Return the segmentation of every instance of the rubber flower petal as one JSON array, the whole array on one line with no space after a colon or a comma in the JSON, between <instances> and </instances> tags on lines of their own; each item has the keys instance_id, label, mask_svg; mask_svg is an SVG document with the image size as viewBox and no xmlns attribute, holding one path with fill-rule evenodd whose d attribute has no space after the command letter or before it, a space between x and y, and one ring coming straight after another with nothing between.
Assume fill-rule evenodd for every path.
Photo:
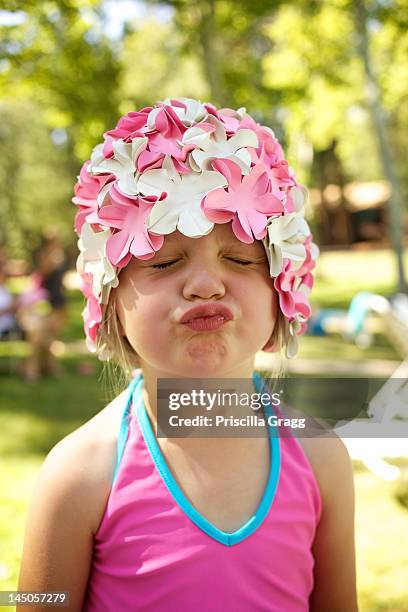
<instances>
[{"instance_id":1,"label":"rubber flower petal","mask_svg":"<svg viewBox=\"0 0 408 612\"><path fill-rule=\"evenodd\" d=\"M71 201L79 207L75 220L75 230L79 235L88 215L98 209L98 203L97 199L99 193L104 186L111 183L114 179L113 174L105 174L97 176L92 176L89 172L90 162L88 159L82 166L78 180L74 188L75 195Z\"/></svg>"},{"instance_id":2,"label":"rubber flower petal","mask_svg":"<svg viewBox=\"0 0 408 612\"><path fill-rule=\"evenodd\" d=\"M309 234L304 243L306 254L305 260L303 262L300 268L296 269L296 275L301 278L302 286L307 287L309 292L313 288L314 278L311 272L315 267L317 258L319 254L319 250L316 244L312 242L312 236L313 235Z\"/></svg>"},{"instance_id":3,"label":"rubber flower petal","mask_svg":"<svg viewBox=\"0 0 408 612\"><path fill-rule=\"evenodd\" d=\"M211 162L216 158L221 158L230 159L239 165L244 172L248 173L250 168L251 160L250 154L246 147L258 148L258 140L255 133L252 130L242 129L228 139L225 127L222 122L213 116L209 116L205 124L199 124L186 131L183 137L183 143L190 146L193 145L197 148L192 150L189 157L190 165L193 170L198 171L211 168Z\"/></svg>"},{"instance_id":4,"label":"rubber flower petal","mask_svg":"<svg viewBox=\"0 0 408 612\"><path fill-rule=\"evenodd\" d=\"M307 324L305 319L300 315L296 315L294 319L288 323L288 327L289 335L288 340L286 346L286 357L291 360L297 353L299 344L298 340L298 336L302 334L306 330Z\"/></svg>"},{"instance_id":5,"label":"rubber flower petal","mask_svg":"<svg viewBox=\"0 0 408 612\"><path fill-rule=\"evenodd\" d=\"M106 252L106 245L111 233L109 228L95 233L89 224L85 223L82 228L81 234L78 243L80 254L77 260L77 270L80 275L87 274L92 275L93 283L93 295L99 296L104 285L109 285L114 288L118 285L117 270L111 263L108 258Z\"/></svg>"},{"instance_id":6,"label":"rubber flower petal","mask_svg":"<svg viewBox=\"0 0 408 612\"><path fill-rule=\"evenodd\" d=\"M109 141L112 140L122 139L129 142L136 137L142 135L145 130L149 114L153 107L146 107L136 112L130 112L121 117L114 129L104 133L104 138Z\"/></svg>"},{"instance_id":7,"label":"rubber flower petal","mask_svg":"<svg viewBox=\"0 0 408 612\"><path fill-rule=\"evenodd\" d=\"M290 320L294 319L297 315L301 315L304 319L308 319L311 315L311 309L308 300L308 296L310 288L303 280L302 276L292 269L292 262L285 258L282 271L275 279L274 286L278 293L280 307L284 315Z\"/></svg>"},{"instance_id":8,"label":"rubber flower petal","mask_svg":"<svg viewBox=\"0 0 408 612\"><path fill-rule=\"evenodd\" d=\"M189 172L190 168L184 163L189 149L182 145L181 140L186 129L172 106L160 105L150 111L148 116L146 134L148 138L148 144L146 150L142 152L138 160L138 168L139 172L144 172L149 169L161 167L165 157L169 155L179 172Z\"/></svg>"},{"instance_id":9,"label":"rubber flower petal","mask_svg":"<svg viewBox=\"0 0 408 612\"><path fill-rule=\"evenodd\" d=\"M305 277L297 274L291 268L291 261L285 258L282 272L275 278L274 285L278 293L280 309L288 320L289 337L286 347L286 356L290 359L295 355L298 349L298 343L297 336L303 333L306 328L306 323L312 313L308 298L311 287L305 282Z\"/></svg>"},{"instance_id":10,"label":"rubber flower petal","mask_svg":"<svg viewBox=\"0 0 408 612\"><path fill-rule=\"evenodd\" d=\"M250 115L244 113L242 120L239 125L239 129L248 129L253 131L256 135L258 140L259 146L266 140L272 139L276 141L275 135L272 129L267 126L261 125L254 120Z\"/></svg>"},{"instance_id":11,"label":"rubber flower petal","mask_svg":"<svg viewBox=\"0 0 408 612\"><path fill-rule=\"evenodd\" d=\"M298 209L293 206L291 200L288 201L287 194L289 190L297 185L296 180L291 172L288 163L284 158L281 146L277 139L264 127L254 124L257 126L255 130L259 139L259 146L257 150L251 149L251 159L252 163L257 164L261 163L265 165L271 184L271 189L277 196L281 198L285 205L285 211L290 213ZM253 120L251 119L248 125L253 125ZM241 125L247 124L244 120Z\"/></svg>"},{"instance_id":12,"label":"rubber flower petal","mask_svg":"<svg viewBox=\"0 0 408 612\"><path fill-rule=\"evenodd\" d=\"M228 136L235 134L238 129L239 131L242 120L246 113L245 107L242 107L236 110L228 108L223 108L218 111L218 116L224 125L226 131Z\"/></svg>"},{"instance_id":13,"label":"rubber flower petal","mask_svg":"<svg viewBox=\"0 0 408 612\"><path fill-rule=\"evenodd\" d=\"M106 245L106 254L112 265L122 268L128 263L133 255L140 259L149 259L160 249L164 241L164 237L151 234L146 226L145 221L158 197L152 196L132 198L120 192L116 184L114 184L110 193L111 204L100 208L98 215L100 224L113 229L119 230L109 236Z\"/></svg>"},{"instance_id":14,"label":"rubber flower petal","mask_svg":"<svg viewBox=\"0 0 408 612\"><path fill-rule=\"evenodd\" d=\"M302 211L306 205L308 200L308 192L306 188L297 184L288 190L286 202L286 209L289 211Z\"/></svg>"},{"instance_id":15,"label":"rubber flower petal","mask_svg":"<svg viewBox=\"0 0 408 612\"><path fill-rule=\"evenodd\" d=\"M188 127L207 118L208 112L204 105L198 100L182 97L175 99L168 99L164 100L164 105L171 106L171 107L184 125Z\"/></svg>"},{"instance_id":16,"label":"rubber flower petal","mask_svg":"<svg viewBox=\"0 0 408 612\"><path fill-rule=\"evenodd\" d=\"M237 238L245 243L251 243L256 239L261 239L265 237L267 220L268 215L283 213L282 202L269 191L269 180L263 164L252 167L250 175L242 176L241 169L236 163L225 159L213 161L212 166L227 179L228 189L217 189L206 196L202 203L202 208L208 218L216 223L225 223L232 220L232 228Z\"/></svg>"},{"instance_id":17,"label":"rubber flower petal","mask_svg":"<svg viewBox=\"0 0 408 612\"><path fill-rule=\"evenodd\" d=\"M88 273L80 273L81 290L86 299L86 305L82 312L86 337L86 344L89 351L96 352L97 350L97 345L98 331L103 317L103 313L99 297L94 295L93 290L93 281L92 274Z\"/></svg>"},{"instance_id":18,"label":"rubber flower petal","mask_svg":"<svg viewBox=\"0 0 408 612\"><path fill-rule=\"evenodd\" d=\"M212 229L214 225L207 217L199 206L205 195L215 189L227 184L225 177L217 171L204 171L200 173L191 173L187 175L181 175L174 170L162 168L146 171L140 178L138 182L138 188L142 194L157 196L162 192L166 192L166 197L154 205L147 221L148 229L157 234L169 234L177 229L186 236L195 238L208 234Z\"/></svg>"},{"instance_id":19,"label":"rubber flower petal","mask_svg":"<svg viewBox=\"0 0 408 612\"><path fill-rule=\"evenodd\" d=\"M304 244L306 238L310 233L309 227L301 212L297 212L275 217L270 217L267 222L267 235L264 240L270 265L270 275L275 278L282 270L283 262L283 258L291 259L293 266L300 265L306 259L306 250Z\"/></svg>"},{"instance_id":20,"label":"rubber flower petal","mask_svg":"<svg viewBox=\"0 0 408 612\"><path fill-rule=\"evenodd\" d=\"M136 175L136 166L137 160L141 152L146 148L148 140L147 137L137 137L128 143L121 140L113 141L112 145L113 149L113 157L105 159L95 166L91 166L90 170L93 174L104 173L108 172L113 175L117 179L118 187L124 194L132 196L137 194L135 175Z\"/></svg>"},{"instance_id":21,"label":"rubber flower petal","mask_svg":"<svg viewBox=\"0 0 408 612\"><path fill-rule=\"evenodd\" d=\"M90 167L96 166L100 164L105 158L103 154L103 151L104 143L100 143L93 148L90 159ZM90 172L90 169L87 170Z\"/></svg>"},{"instance_id":22,"label":"rubber flower petal","mask_svg":"<svg viewBox=\"0 0 408 612\"><path fill-rule=\"evenodd\" d=\"M102 320L103 312L99 301L95 296L91 295L88 299L85 307L82 313L83 321L84 319L84 328L86 335L86 343L87 347L90 352L97 352L97 347L98 331Z\"/></svg>"}]
</instances>

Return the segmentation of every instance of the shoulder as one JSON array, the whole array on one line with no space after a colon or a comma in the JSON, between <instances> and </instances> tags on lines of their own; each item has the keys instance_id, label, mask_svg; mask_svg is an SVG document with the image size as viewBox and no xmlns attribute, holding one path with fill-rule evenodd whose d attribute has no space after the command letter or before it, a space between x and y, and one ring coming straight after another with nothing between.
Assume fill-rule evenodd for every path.
<instances>
[{"instance_id":1,"label":"shoulder","mask_svg":"<svg viewBox=\"0 0 408 612\"><path fill-rule=\"evenodd\" d=\"M80 511L82 518L91 531L95 533L102 518L104 510L111 488L116 458L117 439L127 395L127 390L125 390L91 419L59 441L49 452L44 461L38 479L37 486L41 488L52 504L65 506L68 513L74 509Z\"/></svg>"},{"instance_id":2,"label":"shoulder","mask_svg":"<svg viewBox=\"0 0 408 612\"><path fill-rule=\"evenodd\" d=\"M300 439L301 444L312 466L320 490L322 502L322 514L317 526L312 550L315 561L314 576L314 588L310 600L310 612L330 609L358 612L356 586L355 551L355 507L354 482L352 464L347 448L342 440L333 432L326 432L325 436Z\"/></svg>"},{"instance_id":3,"label":"shoulder","mask_svg":"<svg viewBox=\"0 0 408 612\"><path fill-rule=\"evenodd\" d=\"M349 494L353 484L353 472L351 459L346 446L340 437L332 431L326 431L325 434L313 437L298 437L299 441L312 468L321 494L322 501L324 506L332 503L341 482L344 486L343 491L348 490Z\"/></svg>"},{"instance_id":4,"label":"shoulder","mask_svg":"<svg viewBox=\"0 0 408 612\"><path fill-rule=\"evenodd\" d=\"M298 429L293 434L297 439L311 467L321 493L322 503L331 499L338 488L339 480L348 484L348 489L353 482L353 471L351 459L346 446L341 438L321 419L308 417L306 430ZM296 409L291 405L285 405L284 415L298 418L305 417L305 414Z\"/></svg>"}]
</instances>

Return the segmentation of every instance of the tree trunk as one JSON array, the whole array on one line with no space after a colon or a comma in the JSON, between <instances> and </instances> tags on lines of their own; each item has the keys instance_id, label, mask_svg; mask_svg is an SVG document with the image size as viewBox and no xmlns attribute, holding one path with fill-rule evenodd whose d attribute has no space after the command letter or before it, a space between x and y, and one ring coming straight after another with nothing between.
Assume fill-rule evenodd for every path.
<instances>
[{"instance_id":1,"label":"tree trunk","mask_svg":"<svg viewBox=\"0 0 408 612\"><path fill-rule=\"evenodd\" d=\"M392 157L391 149L387 133L385 118L380 96L380 91L374 70L372 65L367 27L367 13L365 0L355 0L355 26L358 39L357 48L364 66L367 86L367 100L379 148L380 157L385 175L391 185L391 194L389 204L389 213L391 240L397 261L398 271L398 291L407 293L407 286L404 273L403 254L403 229L402 219L403 201L402 192Z\"/></svg>"}]
</instances>

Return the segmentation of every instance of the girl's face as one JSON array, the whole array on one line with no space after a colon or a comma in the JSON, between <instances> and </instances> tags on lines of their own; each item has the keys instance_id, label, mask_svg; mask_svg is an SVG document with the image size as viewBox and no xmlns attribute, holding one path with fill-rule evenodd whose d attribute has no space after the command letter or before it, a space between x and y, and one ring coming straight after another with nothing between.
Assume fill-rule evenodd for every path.
<instances>
[{"instance_id":1,"label":"girl's face","mask_svg":"<svg viewBox=\"0 0 408 612\"><path fill-rule=\"evenodd\" d=\"M133 259L121 272L119 286L115 289L117 310L121 326L129 342L140 358L141 367L155 372L158 377L239 377L252 372L255 354L267 343L274 329L277 311L277 300L264 247L259 240L247 245L237 239L229 224L215 224L209 235L197 239L189 238L176 231L166 236L162 247L151 260ZM188 314L193 307L209 305L227 308L211 319L182 322L197 316L197 312Z\"/></svg>"}]
</instances>

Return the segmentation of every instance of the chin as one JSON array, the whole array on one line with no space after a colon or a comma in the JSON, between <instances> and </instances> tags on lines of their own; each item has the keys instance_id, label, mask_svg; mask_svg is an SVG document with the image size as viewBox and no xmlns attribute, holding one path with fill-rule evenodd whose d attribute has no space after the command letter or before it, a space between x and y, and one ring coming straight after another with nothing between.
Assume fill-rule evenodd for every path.
<instances>
[{"instance_id":1,"label":"chin","mask_svg":"<svg viewBox=\"0 0 408 612\"><path fill-rule=\"evenodd\" d=\"M211 339L207 337L204 342L202 339L198 339L190 343L189 344L186 349L186 365L189 365L194 368L202 368L216 371L229 360L229 351L225 340L218 338L213 338Z\"/></svg>"},{"instance_id":2,"label":"chin","mask_svg":"<svg viewBox=\"0 0 408 612\"><path fill-rule=\"evenodd\" d=\"M177 365L177 369L180 373L180 377L187 378L219 378L225 370L228 362L225 360L221 361L210 354L204 355L196 355L192 358L189 355L187 359L181 359Z\"/></svg>"}]
</instances>

